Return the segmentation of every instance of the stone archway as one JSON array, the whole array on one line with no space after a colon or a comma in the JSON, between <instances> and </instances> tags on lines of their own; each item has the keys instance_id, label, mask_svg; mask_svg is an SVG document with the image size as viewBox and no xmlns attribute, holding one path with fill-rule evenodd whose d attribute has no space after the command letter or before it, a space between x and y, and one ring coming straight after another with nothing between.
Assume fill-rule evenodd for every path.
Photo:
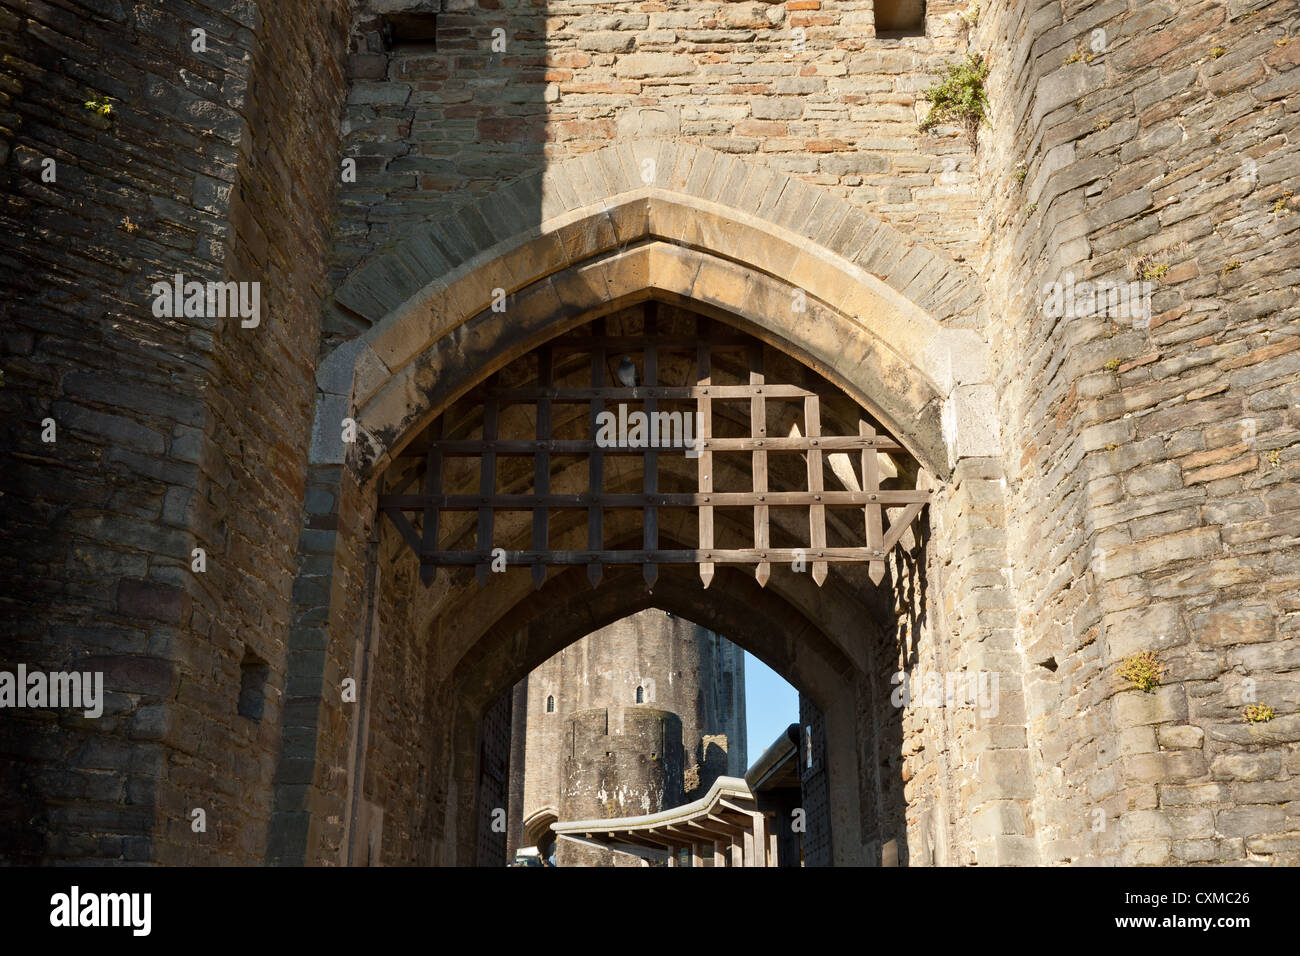
<instances>
[{"instance_id":1,"label":"stone archway","mask_svg":"<svg viewBox=\"0 0 1300 956\"><path fill-rule=\"evenodd\" d=\"M936 479L952 479L965 464L975 470L939 503L959 523L971 517L964 490L981 497L977 510L1000 494L994 469L980 465L996 452L996 431L978 404L987 391L981 337L963 325L978 324L977 286L962 267L923 247L908 247L892 229L818 190L719 154L662 143L612 147L503 188L496 196L414 236L361 270L339 290L335 305L370 324L363 336L337 347L322 365L290 657L289 691L269 857L280 863L343 858L358 803L343 782L364 779L370 700L350 710L337 689L344 676L365 674L396 620L376 596L406 572L392 556L385 563L373 512L377 482L394 457L423 427L488 374L579 322L650 297L728 319L819 372L877 415ZM959 591L948 640L932 641L913 622L889 625L912 658L966 669L987 664L1007 671L1019 695L1020 658L993 645L972 655L960 647L961 636L988 628L978 613L968 615ZM1012 783L1006 790L1016 812L999 812L966 842L989 863L1024 851L1028 798ZM1024 751L986 733L968 747L965 777L1016 774ZM972 797L936 763L925 799L967 814L1002 795L996 782ZM426 818L415 841L442 849L413 851L410 858L465 859L457 820ZM954 588L976 578L987 595L1000 589L986 580L1004 561L996 552L963 563ZM450 726L425 757L450 765L468 737ZM403 640L425 646L442 639L449 623L437 615ZM510 209L528 195L544 210L541 225L512 223ZM913 567L892 580L897 608L917 598ZM462 765L430 803L454 804L464 769ZM430 698L452 694L452 685L426 678L412 693ZM943 715L920 734L967 734ZM646 150L658 169L649 186L635 178ZM343 419L355 421L358 441L348 447L340 439ZM461 702L455 728L469 722L474 709ZM1009 717L1023 737L1023 712ZM804 311L789 308L796 294L803 295ZM462 681L455 694L477 701ZM504 295L506 312L491 309Z\"/></svg>"},{"instance_id":2,"label":"stone archway","mask_svg":"<svg viewBox=\"0 0 1300 956\"><path fill-rule=\"evenodd\" d=\"M977 279L969 269L940 253L910 242L891 227L817 188L714 151L664 142L644 141L600 150L505 186L480 204L467 205L367 263L337 290L333 306L368 327L363 336L337 347L321 364L314 460L342 462L345 450L328 426L352 414L365 436L352 451L358 471L368 476L445 407L468 367L486 373L573 323L624 300L658 294L685 299L743 318L760 336L775 340L871 406L927 467L943 475L955 453L989 452L992 421L977 408L988 389L984 342L974 328L983 323ZM656 163L650 185L635 173L647 159ZM517 210L536 206L540 222L520 222ZM791 308L797 292L807 305L801 312ZM490 308L503 297L510 303L503 313Z\"/></svg>"},{"instance_id":3,"label":"stone archway","mask_svg":"<svg viewBox=\"0 0 1300 956\"><path fill-rule=\"evenodd\" d=\"M469 798L475 785L478 721L493 701L550 656L587 634L638 611L654 606L722 634L764 661L816 704L826 718L831 786L830 821L836 865L875 864L874 848L863 846L859 808L867 789L875 793L881 784L871 766L861 766L857 746L865 743L870 750L898 744L891 740L858 741L855 714L871 707L869 688L853 676L870 668L861 668L842 651L836 640L777 588L761 588L743 571L727 570L705 591L693 569L667 569L651 594L641 584L638 570L621 569L610 573L594 591L580 569L551 577L545 586L477 627L469 652L457 662L451 677L455 707L452 729L455 798L430 811L446 813L448 837L442 862L473 860L475 801ZM833 604L824 621L846 614L862 617L865 608L850 595L840 591L827 593L825 602ZM856 652L867 655L879 633L869 626L862 627ZM902 807L901 790L891 796Z\"/></svg>"},{"instance_id":4,"label":"stone archway","mask_svg":"<svg viewBox=\"0 0 1300 956\"><path fill-rule=\"evenodd\" d=\"M882 634L869 622L892 613L861 596L872 589L863 573L837 572L822 588L812 584L813 576L778 574L762 589L746 573L727 572L707 591L695 567L668 569L648 591L640 571L608 577L593 592L584 567L575 574L556 571L536 594L528 568L485 577L484 588L452 570L439 573L432 588L412 587L389 602L417 608L394 631L431 635L432 649L421 666L439 691L433 697L436 719L423 712L425 732L445 734L447 752L428 757L446 783L445 797L426 808L434 818L423 823L440 863L476 860L476 841L485 831L482 818L483 767L496 762L484 755L479 729L494 704L517 681L564 646L617 619L647 607L659 607L713 629L765 659L810 698L825 716L834 755L828 825L842 863L875 861L874 852L859 836L865 788L878 793L873 760L863 764L858 749L899 749L896 740L887 748L863 735L857 715L872 712L872 653ZM438 426L464 435L484 428L478 393L469 393L444 413ZM604 545L617 551L641 542L640 513L624 511L606 517ZM660 547L687 547L696 521L693 513L683 521L665 520L659 526ZM531 521L496 526L491 542L511 553L528 541ZM564 493L587 467L586 461L547 467L551 489ZM468 468L440 470L443 490L456 494L478 479L478 462ZM657 468L661 482L680 482L697 465L675 454ZM420 449L387 470L399 487L415 478L411 466L427 459ZM585 537L585 528L551 523L550 547L563 549L573 536ZM491 486L507 493L535 472L529 460L521 473L497 474ZM448 543L474 533L462 520L456 528L449 512L441 528ZM502 375L539 374L532 355L508 367ZM714 460L719 482L732 487L734 466ZM382 546L380 565L406 560L407 554ZM772 491L779 491L788 469L774 469ZM620 309L621 319L634 321L642 307ZM394 529L386 519L380 529L400 549ZM579 432L587 420L582 410L568 422ZM586 362L578 362L569 374L588 375ZM828 403L828 424L843 412ZM783 422L783 414L773 411L769 424ZM720 531L735 522L718 516ZM893 792L893 805L901 809L902 797ZM518 418L528 419L527 409L517 406ZM772 524L784 530L789 523L783 519ZM630 478L640 486L639 470Z\"/></svg>"}]
</instances>

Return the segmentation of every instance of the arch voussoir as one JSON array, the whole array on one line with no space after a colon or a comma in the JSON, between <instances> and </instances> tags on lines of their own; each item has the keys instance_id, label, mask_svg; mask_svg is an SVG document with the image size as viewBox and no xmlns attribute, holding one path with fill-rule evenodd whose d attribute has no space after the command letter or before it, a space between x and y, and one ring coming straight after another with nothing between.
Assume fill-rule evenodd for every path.
<instances>
[{"instance_id":1,"label":"arch voussoir","mask_svg":"<svg viewBox=\"0 0 1300 956\"><path fill-rule=\"evenodd\" d=\"M738 316L772 344L795 349L802 359L863 400L933 473L943 476L955 462L954 447L965 455L994 453L995 438L978 407L989 391L983 341L969 328L979 308L978 284L970 270L823 190L728 155L682 143L637 141L586 154L504 187L486 199L426 227L359 269L339 290L335 302L357 320L370 323L359 344L346 343L322 363L318 419L349 411L367 433L350 460L368 475L442 406L474 383L462 380L465 368L484 376L533 345L581 320L652 294ZM317 421L316 461L337 464L346 458L333 421ZM544 220L519 228L520 208L540 208ZM978 420L974 441L955 437L958 424ZM651 246L650 258L633 251Z\"/></svg>"},{"instance_id":2,"label":"arch voussoir","mask_svg":"<svg viewBox=\"0 0 1300 956\"><path fill-rule=\"evenodd\" d=\"M367 474L382 466L431 419L479 380L545 340L595 316L654 295L705 309L730 320L740 319L748 329L835 380L881 418L928 468L941 475L946 470L942 429L943 396L931 381L915 374L915 366L872 335L863 321L846 315L814 297L807 297L801 312L792 310L795 292L802 288L729 260L680 245L656 241L636 245L549 276L520 290L503 313L487 308L444 332L381 384L375 393L357 402L355 421L376 443L359 449L358 467ZM815 287L835 277L809 269L803 274ZM917 338L903 345L916 351L925 340ZM478 370L474 379L465 378L463 369ZM872 309L887 310L888 302L877 301Z\"/></svg>"}]
</instances>

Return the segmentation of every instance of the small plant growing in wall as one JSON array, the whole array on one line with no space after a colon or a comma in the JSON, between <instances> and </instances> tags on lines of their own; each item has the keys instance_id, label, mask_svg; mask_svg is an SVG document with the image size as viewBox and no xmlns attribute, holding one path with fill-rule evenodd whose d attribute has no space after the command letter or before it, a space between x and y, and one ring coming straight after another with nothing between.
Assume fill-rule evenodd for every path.
<instances>
[{"instance_id":1,"label":"small plant growing in wall","mask_svg":"<svg viewBox=\"0 0 1300 956\"><path fill-rule=\"evenodd\" d=\"M1286 191L1280 198L1276 200L1273 206L1273 213L1275 217L1285 216L1291 211L1289 207L1289 202L1293 195L1293 191Z\"/></svg>"},{"instance_id":2,"label":"small plant growing in wall","mask_svg":"<svg viewBox=\"0 0 1300 956\"><path fill-rule=\"evenodd\" d=\"M1099 54L1099 49L1091 49L1082 41L1078 42L1076 51L1068 56L1064 61L1065 66L1081 61L1090 65Z\"/></svg>"},{"instance_id":3,"label":"small plant growing in wall","mask_svg":"<svg viewBox=\"0 0 1300 956\"><path fill-rule=\"evenodd\" d=\"M1221 46L1215 46L1210 51L1210 55L1212 59L1216 59L1226 54L1227 53L1227 49Z\"/></svg>"},{"instance_id":4,"label":"small plant growing in wall","mask_svg":"<svg viewBox=\"0 0 1300 956\"><path fill-rule=\"evenodd\" d=\"M1154 651L1143 651L1125 659L1118 673L1120 677L1129 683L1131 687L1148 693L1159 684L1163 668Z\"/></svg>"},{"instance_id":5,"label":"small plant growing in wall","mask_svg":"<svg viewBox=\"0 0 1300 956\"><path fill-rule=\"evenodd\" d=\"M984 85L990 70L990 65L979 53L968 53L964 60L946 65L946 75L939 83L922 92L932 105L920 126L921 131L931 131L941 123L952 122L965 128L973 150L977 145L977 135L980 124L988 122L987 114L989 105Z\"/></svg>"},{"instance_id":6,"label":"small plant growing in wall","mask_svg":"<svg viewBox=\"0 0 1300 956\"><path fill-rule=\"evenodd\" d=\"M970 32L977 26L980 18L980 5L977 3L971 6L967 11L958 13L956 17L964 36L968 41Z\"/></svg>"},{"instance_id":7,"label":"small plant growing in wall","mask_svg":"<svg viewBox=\"0 0 1300 956\"><path fill-rule=\"evenodd\" d=\"M1267 453L1266 457L1270 467L1278 467L1281 462L1281 454L1279 449L1273 449Z\"/></svg>"},{"instance_id":8,"label":"small plant growing in wall","mask_svg":"<svg viewBox=\"0 0 1300 956\"><path fill-rule=\"evenodd\" d=\"M1276 713L1271 706L1264 704L1251 704L1243 709L1242 714L1244 721L1248 723L1262 723L1270 721L1276 717Z\"/></svg>"},{"instance_id":9,"label":"small plant growing in wall","mask_svg":"<svg viewBox=\"0 0 1300 956\"><path fill-rule=\"evenodd\" d=\"M1105 363L1103 367L1106 370L1110 372L1114 372L1118 370L1121 361L1117 358L1113 358Z\"/></svg>"},{"instance_id":10,"label":"small plant growing in wall","mask_svg":"<svg viewBox=\"0 0 1300 956\"><path fill-rule=\"evenodd\" d=\"M1222 271L1224 277L1241 268L1241 262L1239 258L1233 258L1226 263Z\"/></svg>"},{"instance_id":11,"label":"small plant growing in wall","mask_svg":"<svg viewBox=\"0 0 1300 956\"><path fill-rule=\"evenodd\" d=\"M1149 281L1161 278L1169 271L1169 264L1156 262L1151 254L1145 254L1130 260L1130 264L1135 278L1141 280Z\"/></svg>"},{"instance_id":12,"label":"small plant growing in wall","mask_svg":"<svg viewBox=\"0 0 1300 956\"><path fill-rule=\"evenodd\" d=\"M84 107L100 115L107 116L111 116L113 112L112 99L105 95L96 94L91 99L84 102Z\"/></svg>"}]
</instances>

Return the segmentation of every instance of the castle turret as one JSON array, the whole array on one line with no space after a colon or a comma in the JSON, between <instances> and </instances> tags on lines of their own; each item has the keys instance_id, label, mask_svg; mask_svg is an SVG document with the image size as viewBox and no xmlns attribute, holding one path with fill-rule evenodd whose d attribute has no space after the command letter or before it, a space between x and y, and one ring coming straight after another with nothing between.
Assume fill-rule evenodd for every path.
<instances>
[{"instance_id":1,"label":"castle turret","mask_svg":"<svg viewBox=\"0 0 1300 956\"><path fill-rule=\"evenodd\" d=\"M572 714L565 722L569 750L564 760L559 818L566 820L601 819L659 812L682 802L683 771L682 725L679 716L668 711L646 706L596 708ZM563 840L556 849L560 865L608 865L611 856L607 851L583 847ZM614 863L636 863L632 858L615 857Z\"/></svg>"},{"instance_id":2,"label":"castle turret","mask_svg":"<svg viewBox=\"0 0 1300 956\"><path fill-rule=\"evenodd\" d=\"M512 810L512 818L535 823L520 829L522 845L538 843L546 819L586 819L656 812L702 796L719 775L743 776L746 766L743 651L729 641L692 622L655 608L618 621L581 639L535 669L527 680L525 725L525 753L521 804ZM576 855L561 848L561 863L609 864L615 856L601 850ZM654 738L651 724L661 723L672 740Z\"/></svg>"}]
</instances>

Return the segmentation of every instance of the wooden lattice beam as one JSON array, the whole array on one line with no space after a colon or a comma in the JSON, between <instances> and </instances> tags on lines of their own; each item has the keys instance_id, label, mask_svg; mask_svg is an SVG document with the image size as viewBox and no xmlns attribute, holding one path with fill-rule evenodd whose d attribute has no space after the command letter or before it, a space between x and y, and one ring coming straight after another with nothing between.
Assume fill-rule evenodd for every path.
<instances>
[{"instance_id":1,"label":"wooden lattice beam","mask_svg":"<svg viewBox=\"0 0 1300 956\"><path fill-rule=\"evenodd\" d=\"M891 436L879 435L863 413L855 435L823 435L823 395L816 388L768 381L762 343L743 335L719 332L709 320L700 319L695 337L661 333L658 305L645 307L643 336L610 335L602 318L585 334L565 335L536 350L536 387L502 387L494 374L484 389L481 437L446 439L441 418L405 454L423 457L423 479L419 494L382 493L379 506L420 561L422 580L432 582L439 566L473 566L479 583L486 584L502 550L493 547L497 511L530 512L531 547L503 553L507 565L528 565L537 588L544 583L548 566L585 565L592 587L599 585L605 565L641 565L647 586L654 587L660 564L696 564L706 588L720 563L752 565L759 584L767 584L774 563L806 562L817 585L824 584L831 564L865 564L874 583L883 580L887 555L931 498L927 491L880 488L879 453L905 450ZM611 403L638 404L651 421L663 401L693 402L698 425L692 454L699 453L696 491L659 492L659 458L669 445L597 443L599 418ZM558 551L549 547L550 509L580 509L586 511L587 549ZM642 514L642 548L611 549L604 546L604 511L631 508ZM697 516L698 548L660 549L659 528L663 509L693 509ZM715 519L718 508L752 511L753 548L716 548ZM772 508L807 510L808 547L771 547ZM827 508L862 508L863 546L827 547ZM795 451L806 457L807 491L772 490L768 455ZM551 492L552 459L558 455L586 455L588 462L588 491L564 494ZM605 490L608 455L641 455L644 463L640 492L612 493ZM826 490L825 457L829 452L859 452L862 486L855 490ZM477 512L477 532L473 549L442 548L438 539L443 512ZM749 455L752 481L749 491L715 491L714 473L719 454ZM532 493L497 493L497 465L502 456L532 458ZM800 400L805 434L768 437L768 400ZM559 439L553 436L555 404L587 404L591 438ZM478 494L445 492L444 471L447 458L477 458L479 462ZM589 386L556 385L555 352L586 352L590 358ZM748 403L749 435L714 437L717 402ZM694 385L661 385L661 352L683 352L694 360ZM502 408L518 405L534 409L534 437L499 436ZM715 351L743 349L742 384L716 385ZM642 381L611 384L605 374L613 355L640 353ZM902 508L886 529L886 508ZM410 516L421 515L419 528Z\"/></svg>"},{"instance_id":2,"label":"wooden lattice beam","mask_svg":"<svg viewBox=\"0 0 1300 956\"><path fill-rule=\"evenodd\" d=\"M760 558L756 570L756 579L761 586L765 586L770 577L771 567L765 553L770 544L769 510L766 503L768 488L768 464L765 444L767 435L766 412L766 402L761 344L755 343L749 351L751 398L750 397L751 438L754 443L752 462L754 543Z\"/></svg>"},{"instance_id":3,"label":"wooden lattice beam","mask_svg":"<svg viewBox=\"0 0 1300 956\"><path fill-rule=\"evenodd\" d=\"M596 322L597 343L591 348L591 386L596 389L603 388L607 356L605 331L606 321L602 318ZM604 482L604 450L592 439L589 450L589 488L598 495L603 494ZM588 549L598 553L603 547L603 509L598 503L588 507ZM589 423L591 434L595 435L598 425L598 417L604 409L604 400L596 399L591 402ZM598 586L602 577L602 564L596 560L587 565L588 578L593 588Z\"/></svg>"},{"instance_id":4,"label":"wooden lattice beam","mask_svg":"<svg viewBox=\"0 0 1300 956\"><path fill-rule=\"evenodd\" d=\"M658 550L658 510L654 503L658 487L658 450L654 448L645 449L643 476L643 487L647 502L643 511L643 547L651 555ZM658 386L658 347L652 343L643 347L644 383L648 390ZM653 336L657 330L658 318L658 304L651 301L645 309L644 327L647 336ZM652 559L642 564L644 581L652 590L658 578L658 566ZM644 403L644 410L647 416L653 416L658 410L658 399L648 396Z\"/></svg>"},{"instance_id":5,"label":"wooden lattice beam","mask_svg":"<svg viewBox=\"0 0 1300 956\"><path fill-rule=\"evenodd\" d=\"M699 444L698 473L698 489L700 497L707 502L713 491L712 406L709 393L712 377L711 351L713 330L711 320L701 319L700 340L696 345L697 385L703 390L697 401L697 417L699 424L699 433L696 437ZM698 507L698 539L701 550L710 551L714 546L714 513L712 504L706 503ZM700 575L705 590L711 584L715 572L715 564L709 560L699 564Z\"/></svg>"},{"instance_id":6,"label":"wooden lattice beam","mask_svg":"<svg viewBox=\"0 0 1300 956\"><path fill-rule=\"evenodd\" d=\"M477 544L480 550L490 552L492 545L494 525L494 511L490 503L496 484L496 462L497 452L493 446L497 435L499 407L496 399L488 398L485 403L483 415L481 461L479 492L481 498L488 503L478 508ZM490 571L490 562L486 561L478 564L476 568L476 577L480 585L486 585Z\"/></svg>"}]
</instances>

